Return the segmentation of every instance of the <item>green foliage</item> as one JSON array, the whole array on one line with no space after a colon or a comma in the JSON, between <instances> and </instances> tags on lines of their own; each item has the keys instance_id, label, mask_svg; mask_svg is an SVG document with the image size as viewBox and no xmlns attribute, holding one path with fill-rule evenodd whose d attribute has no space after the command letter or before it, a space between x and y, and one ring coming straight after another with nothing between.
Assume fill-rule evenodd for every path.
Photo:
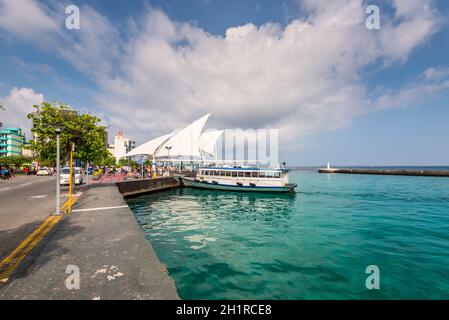
<instances>
[{"instance_id":1,"label":"green foliage","mask_svg":"<svg viewBox=\"0 0 449 320\"><path fill-rule=\"evenodd\" d=\"M111 167L115 165L116 163L115 157L114 157L109 154L109 155L101 160L98 164L101 166Z\"/></svg>"},{"instance_id":2,"label":"green foliage","mask_svg":"<svg viewBox=\"0 0 449 320\"><path fill-rule=\"evenodd\" d=\"M119 167L128 166L128 160L124 158L120 159L117 163L118 168Z\"/></svg>"},{"instance_id":3,"label":"green foliage","mask_svg":"<svg viewBox=\"0 0 449 320\"><path fill-rule=\"evenodd\" d=\"M53 160L44 160L46 159L39 161L39 166L42 167L53 167L54 165L55 160L51 159Z\"/></svg>"},{"instance_id":4,"label":"green foliage","mask_svg":"<svg viewBox=\"0 0 449 320\"><path fill-rule=\"evenodd\" d=\"M106 137L106 127L99 125L100 119L90 114L82 114L64 105L45 102L40 106L34 104L35 112L28 114L28 118L32 120L33 124L32 133L37 136L37 140L30 140L30 149L34 151L38 154L41 161L50 161L54 166L56 155L56 136L55 129L58 125L62 130L60 135L61 157L61 162L63 163L68 160L69 148L69 143L73 142L75 146L74 158L86 162L99 164L109 157L109 153L106 147L105 141Z\"/></svg>"},{"instance_id":5,"label":"green foliage","mask_svg":"<svg viewBox=\"0 0 449 320\"><path fill-rule=\"evenodd\" d=\"M22 166L24 164L32 162L32 158L19 155L15 156L0 157L0 165L4 165L18 167Z\"/></svg>"},{"instance_id":6,"label":"green foliage","mask_svg":"<svg viewBox=\"0 0 449 320\"><path fill-rule=\"evenodd\" d=\"M118 167L122 167L127 166L133 168L137 167L137 162L133 160L128 160L125 158L123 158L119 160L117 164Z\"/></svg>"}]
</instances>

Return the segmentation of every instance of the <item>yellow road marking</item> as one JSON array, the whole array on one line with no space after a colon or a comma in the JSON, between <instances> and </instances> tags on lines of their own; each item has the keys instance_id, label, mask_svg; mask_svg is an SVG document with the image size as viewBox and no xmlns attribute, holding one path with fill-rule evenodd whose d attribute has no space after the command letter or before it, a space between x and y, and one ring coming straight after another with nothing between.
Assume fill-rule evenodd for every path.
<instances>
[{"instance_id":1,"label":"yellow road marking","mask_svg":"<svg viewBox=\"0 0 449 320\"><path fill-rule=\"evenodd\" d=\"M68 212L68 208L69 200L67 200L61 208L61 211L63 211L67 213L70 214L70 212ZM73 206L79 198L81 196L74 196L71 200L71 205L73 208ZM67 209L67 212L66 211Z\"/></svg>"},{"instance_id":2,"label":"yellow road marking","mask_svg":"<svg viewBox=\"0 0 449 320\"><path fill-rule=\"evenodd\" d=\"M0 283L4 283L7 282L11 274L24 259L28 253L32 250L53 227L61 218L61 216L55 216L55 218L50 221L45 227L40 234L38 234L24 250L20 254L17 258L12 259L9 266L4 271L0 273Z\"/></svg>"},{"instance_id":3,"label":"yellow road marking","mask_svg":"<svg viewBox=\"0 0 449 320\"><path fill-rule=\"evenodd\" d=\"M0 269L6 264L13 260L16 255L21 252L23 248L27 246L47 225L56 217L54 216L49 216L42 224L42 225L26 238L17 248L0 263Z\"/></svg>"},{"instance_id":4,"label":"yellow road marking","mask_svg":"<svg viewBox=\"0 0 449 320\"><path fill-rule=\"evenodd\" d=\"M26 256L53 227L57 223L62 219L62 215L51 215L32 233L23 241L19 245L15 250L4 259L0 263L0 283L6 283L13 272L18 266L25 258ZM61 207L61 211L65 211L68 207L69 199ZM72 200L72 206L80 197L81 196L75 196ZM5 266L6 268L3 272L2 270Z\"/></svg>"}]
</instances>

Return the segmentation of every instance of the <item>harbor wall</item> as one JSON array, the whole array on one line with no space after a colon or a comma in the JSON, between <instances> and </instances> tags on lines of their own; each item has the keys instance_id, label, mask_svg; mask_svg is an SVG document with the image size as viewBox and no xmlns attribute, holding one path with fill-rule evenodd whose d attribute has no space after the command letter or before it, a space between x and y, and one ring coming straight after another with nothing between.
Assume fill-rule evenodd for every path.
<instances>
[{"instance_id":1,"label":"harbor wall","mask_svg":"<svg viewBox=\"0 0 449 320\"><path fill-rule=\"evenodd\" d=\"M163 177L155 179L132 180L128 181L116 182L116 185L121 194L125 197L137 196L137 195L175 188L181 187L180 179L176 177Z\"/></svg>"},{"instance_id":2,"label":"harbor wall","mask_svg":"<svg viewBox=\"0 0 449 320\"><path fill-rule=\"evenodd\" d=\"M320 169L318 173L325 173L356 174L380 175L391 175L414 176L419 176L440 177L449 177L449 171L425 170L391 170L369 169Z\"/></svg>"}]
</instances>

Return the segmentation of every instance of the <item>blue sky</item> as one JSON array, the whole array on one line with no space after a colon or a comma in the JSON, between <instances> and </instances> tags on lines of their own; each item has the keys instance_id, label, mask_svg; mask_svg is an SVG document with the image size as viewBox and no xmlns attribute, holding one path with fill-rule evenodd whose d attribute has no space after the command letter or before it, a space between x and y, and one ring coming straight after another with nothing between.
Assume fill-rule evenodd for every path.
<instances>
[{"instance_id":1,"label":"blue sky","mask_svg":"<svg viewBox=\"0 0 449 320\"><path fill-rule=\"evenodd\" d=\"M24 117L32 104L43 100L56 100L98 115L111 127L111 135L119 130L141 142L180 127L208 112L212 112L210 126L216 128L280 128L280 158L296 165L320 165L330 161L336 165L449 165L449 5L447 1L417 0L412 1L396 0L370 1L348 0L323 1L299 0L284 1L264 0L229 1L215 0L167 1L130 1L106 0L62 2L21 0L15 1L0 0L0 101L8 107L0 116L4 125L28 127ZM381 30L367 30L364 25L366 4L378 4L381 14ZM65 30L65 6L73 3L80 7L81 30Z\"/></svg>"}]
</instances>

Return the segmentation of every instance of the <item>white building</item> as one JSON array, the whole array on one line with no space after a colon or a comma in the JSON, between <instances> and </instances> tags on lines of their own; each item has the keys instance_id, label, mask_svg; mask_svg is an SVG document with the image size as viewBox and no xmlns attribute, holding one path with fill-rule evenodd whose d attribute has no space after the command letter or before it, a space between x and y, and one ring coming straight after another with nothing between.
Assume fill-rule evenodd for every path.
<instances>
[{"instance_id":1,"label":"white building","mask_svg":"<svg viewBox=\"0 0 449 320\"><path fill-rule=\"evenodd\" d=\"M115 157L115 148L114 144L108 144L107 149L109 152L111 156Z\"/></svg>"},{"instance_id":2,"label":"white building","mask_svg":"<svg viewBox=\"0 0 449 320\"><path fill-rule=\"evenodd\" d=\"M114 140L114 145L109 147L108 149L112 151L112 149L117 162L121 159L126 157L126 154L135 148L135 141L130 140L130 139L125 137L123 132L119 132L115 135Z\"/></svg>"}]
</instances>

